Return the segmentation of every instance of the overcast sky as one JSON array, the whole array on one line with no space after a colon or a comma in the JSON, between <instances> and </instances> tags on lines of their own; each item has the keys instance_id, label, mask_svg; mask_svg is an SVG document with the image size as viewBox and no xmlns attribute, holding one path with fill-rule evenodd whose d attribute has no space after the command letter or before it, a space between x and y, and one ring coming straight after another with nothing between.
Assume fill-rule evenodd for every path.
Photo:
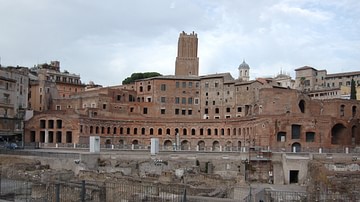
<instances>
[{"instance_id":1,"label":"overcast sky","mask_svg":"<svg viewBox=\"0 0 360 202\"><path fill-rule=\"evenodd\" d=\"M234 78L238 77L238 67L244 59L250 66L250 78L274 76L282 70L294 76L294 69L307 65L319 69L327 69L328 73L336 73L346 71L360 71L360 0L151 0L132 0L128 1L116 0L0 0L0 54L2 66L12 65L31 66L56 60L61 61L61 69L73 73L80 74L82 82L86 83L90 81L107 86L121 84L122 80L135 72L155 71L165 75L173 75L175 71L175 60L177 53L177 41L180 32L184 31L188 33L194 31L198 34L199 42L198 55L200 59L200 75L226 72L230 72Z\"/></svg>"}]
</instances>

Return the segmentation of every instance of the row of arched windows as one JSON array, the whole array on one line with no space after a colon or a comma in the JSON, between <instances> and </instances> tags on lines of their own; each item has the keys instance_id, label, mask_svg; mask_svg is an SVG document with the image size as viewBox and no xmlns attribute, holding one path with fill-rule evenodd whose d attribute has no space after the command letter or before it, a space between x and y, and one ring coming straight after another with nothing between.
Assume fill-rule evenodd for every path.
<instances>
[{"instance_id":1,"label":"row of arched windows","mask_svg":"<svg viewBox=\"0 0 360 202\"><path fill-rule=\"evenodd\" d=\"M248 135L252 133L252 127L240 128L226 128L228 129L220 128L221 129L215 128L208 128L206 129L202 128L198 129L192 128L191 129L185 128L180 129L176 127L172 132L170 128L165 129L161 128L153 129L155 128L148 128L148 129L144 127L140 128L120 127L119 128L115 127L108 127L90 126L86 126L84 131L82 125L80 128L80 133L89 134L107 134L118 135L116 134L123 135L180 135L206 135L225 136L225 135L229 136L233 135L234 136Z\"/></svg>"}]
</instances>

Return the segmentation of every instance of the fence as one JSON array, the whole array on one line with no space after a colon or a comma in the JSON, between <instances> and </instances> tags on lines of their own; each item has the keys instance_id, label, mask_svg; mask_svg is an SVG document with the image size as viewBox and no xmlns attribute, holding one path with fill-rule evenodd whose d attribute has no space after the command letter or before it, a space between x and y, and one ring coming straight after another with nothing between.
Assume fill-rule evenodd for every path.
<instances>
[{"instance_id":1,"label":"fence","mask_svg":"<svg viewBox=\"0 0 360 202\"><path fill-rule=\"evenodd\" d=\"M316 201L323 202L334 201L349 202L360 201L360 195L355 193L340 193L336 192L320 193L309 193L300 191L294 192L296 191L281 191L266 189L264 189L255 194L247 196L243 201L250 202L257 201L268 202L312 202Z\"/></svg>"},{"instance_id":2,"label":"fence","mask_svg":"<svg viewBox=\"0 0 360 202\"><path fill-rule=\"evenodd\" d=\"M63 202L110 202L125 201L132 202L143 201L156 202L160 201L169 202L176 202L185 201L184 187L176 186L161 186L153 183L145 184L139 183L133 184L117 182L93 182L89 181L73 182L33 182L21 180L16 180L1 178L0 185L0 200L19 201L27 201L42 202L46 201Z\"/></svg>"},{"instance_id":3,"label":"fence","mask_svg":"<svg viewBox=\"0 0 360 202\"><path fill-rule=\"evenodd\" d=\"M220 198L186 195L186 188L184 185L164 184L128 181L116 182L87 181L69 182L58 181L52 182L33 182L26 180L20 180L8 179L3 176L0 179L0 201L2 200L24 202L49 202L47 201L56 202L119 202L119 201L134 202L201 202L205 201L210 202L234 202L239 200L224 198Z\"/></svg>"}]
</instances>

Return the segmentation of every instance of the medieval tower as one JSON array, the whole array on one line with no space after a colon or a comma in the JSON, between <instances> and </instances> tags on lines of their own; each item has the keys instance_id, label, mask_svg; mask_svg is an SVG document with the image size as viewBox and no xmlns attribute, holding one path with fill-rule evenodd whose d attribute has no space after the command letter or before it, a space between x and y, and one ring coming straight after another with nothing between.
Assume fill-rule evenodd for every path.
<instances>
[{"instance_id":1,"label":"medieval tower","mask_svg":"<svg viewBox=\"0 0 360 202\"><path fill-rule=\"evenodd\" d=\"M175 76L198 76L199 74L199 59L197 56L198 45L198 41L197 34L193 32L189 34L182 32L179 37L178 44L178 53L176 58L175 71Z\"/></svg>"}]
</instances>

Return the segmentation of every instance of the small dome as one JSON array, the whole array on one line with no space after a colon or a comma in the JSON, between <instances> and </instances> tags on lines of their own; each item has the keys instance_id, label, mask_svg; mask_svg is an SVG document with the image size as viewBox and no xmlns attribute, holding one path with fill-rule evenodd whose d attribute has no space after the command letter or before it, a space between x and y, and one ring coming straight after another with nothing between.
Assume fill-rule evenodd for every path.
<instances>
[{"instance_id":1,"label":"small dome","mask_svg":"<svg viewBox=\"0 0 360 202\"><path fill-rule=\"evenodd\" d=\"M243 60L242 64L239 65L239 69L250 69L249 65L244 61L246 60Z\"/></svg>"}]
</instances>

